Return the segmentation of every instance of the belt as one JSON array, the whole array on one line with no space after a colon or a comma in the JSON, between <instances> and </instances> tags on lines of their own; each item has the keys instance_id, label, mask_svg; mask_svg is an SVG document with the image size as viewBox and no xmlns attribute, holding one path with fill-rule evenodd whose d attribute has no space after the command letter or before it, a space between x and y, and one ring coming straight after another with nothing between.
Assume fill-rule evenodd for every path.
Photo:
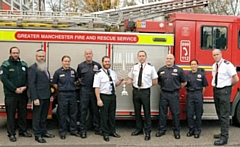
<instances>
[{"instance_id":1,"label":"belt","mask_svg":"<svg viewBox=\"0 0 240 147\"><path fill-rule=\"evenodd\" d=\"M221 90L219 89L229 88L233 86L227 86L220 88L215 87L213 88L218 89Z\"/></svg>"},{"instance_id":2,"label":"belt","mask_svg":"<svg viewBox=\"0 0 240 147\"><path fill-rule=\"evenodd\" d=\"M172 93L177 92L179 92L179 89L171 91L169 90L170 91L162 89L161 91L166 92Z\"/></svg>"},{"instance_id":3,"label":"belt","mask_svg":"<svg viewBox=\"0 0 240 147\"><path fill-rule=\"evenodd\" d=\"M116 94L115 93L111 94L106 94L100 93L100 95L108 96L112 96Z\"/></svg>"},{"instance_id":4,"label":"belt","mask_svg":"<svg viewBox=\"0 0 240 147\"><path fill-rule=\"evenodd\" d=\"M72 91L58 91L61 92L75 92L75 90L70 90Z\"/></svg>"},{"instance_id":5,"label":"belt","mask_svg":"<svg viewBox=\"0 0 240 147\"><path fill-rule=\"evenodd\" d=\"M133 87L133 89L140 91L150 90L150 88L139 88Z\"/></svg>"}]
</instances>

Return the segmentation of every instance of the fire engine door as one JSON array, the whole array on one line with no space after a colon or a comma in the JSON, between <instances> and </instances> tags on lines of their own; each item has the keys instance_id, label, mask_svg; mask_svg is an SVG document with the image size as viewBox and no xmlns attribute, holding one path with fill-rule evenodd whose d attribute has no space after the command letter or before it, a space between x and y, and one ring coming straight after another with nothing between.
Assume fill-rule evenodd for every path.
<instances>
[{"instance_id":1,"label":"fire engine door","mask_svg":"<svg viewBox=\"0 0 240 147\"><path fill-rule=\"evenodd\" d=\"M124 77L127 81L128 74L135 63L138 63L137 55L138 51L142 50L146 51L147 55L147 61L145 62L150 63L155 67L156 71L165 64L165 58L169 51L169 47L167 46L139 45L118 45L114 44L113 46L112 53L113 57L112 58L112 66L113 70L117 73L119 78ZM133 111L132 94L132 87L131 85L127 85L128 96L121 96L121 93L123 89L122 86L117 87L117 111ZM158 85L151 87L151 112L158 112L159 100L159 91L160 89Z\"/></svg>"}]
</instances>

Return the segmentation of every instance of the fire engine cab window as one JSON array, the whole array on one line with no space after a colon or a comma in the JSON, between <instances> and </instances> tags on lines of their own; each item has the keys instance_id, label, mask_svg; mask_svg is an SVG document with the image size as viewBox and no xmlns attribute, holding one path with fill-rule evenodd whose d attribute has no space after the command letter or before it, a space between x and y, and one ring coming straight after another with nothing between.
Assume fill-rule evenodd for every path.
<instances>
[{"instance_id":1,"label":"fire engine cab window","mask_svg":"<svg viewBox=\"0 0 240 147\"><path fill-rule=\"evenodd\" d=\"M201 32L201 48L204 49L219 49L223 50L227 49L227 28L225 27L221 27L205 26L207 27L202 27Z\"/></svg>"}]
</instances>

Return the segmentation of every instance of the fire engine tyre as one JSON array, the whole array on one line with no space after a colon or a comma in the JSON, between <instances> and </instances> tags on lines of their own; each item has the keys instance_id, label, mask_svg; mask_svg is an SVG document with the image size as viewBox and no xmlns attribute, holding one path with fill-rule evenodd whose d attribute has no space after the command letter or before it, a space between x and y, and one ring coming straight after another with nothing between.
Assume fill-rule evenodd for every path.
<instances>
[{"instance_id":1,"label":"fire engine tyre","mask_svg":"<svg viewBox=\"0 0 240 147\"><path fill-rule=\"evenodd\" d=\"M238 125L239 127L240 125L240 102L239 102L236 108L235 113L234 120L234 124Z\"/></svg>"}]
</instances>

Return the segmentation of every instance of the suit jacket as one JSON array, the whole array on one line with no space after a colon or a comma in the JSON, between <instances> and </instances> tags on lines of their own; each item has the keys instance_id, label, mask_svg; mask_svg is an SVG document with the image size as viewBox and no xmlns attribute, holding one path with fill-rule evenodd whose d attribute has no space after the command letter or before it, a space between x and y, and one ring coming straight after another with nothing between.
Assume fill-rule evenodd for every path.
<instances>
[{"instance_id":1,"label":"suit jacket","mask_svg":"<svg viewBox=\"0 0 240 147\"><path fill-rule=\"evenodd\" d=\"M46 75L45 71L41 71L37 69L37 64L35 63L29 67L28 72L28 83L30 94L30 96L32 100L39 99L49 99L51 95L50 84L50 74L47 70L48 74L48 77L47 74Z\"/></svg>"}]
</instances>

